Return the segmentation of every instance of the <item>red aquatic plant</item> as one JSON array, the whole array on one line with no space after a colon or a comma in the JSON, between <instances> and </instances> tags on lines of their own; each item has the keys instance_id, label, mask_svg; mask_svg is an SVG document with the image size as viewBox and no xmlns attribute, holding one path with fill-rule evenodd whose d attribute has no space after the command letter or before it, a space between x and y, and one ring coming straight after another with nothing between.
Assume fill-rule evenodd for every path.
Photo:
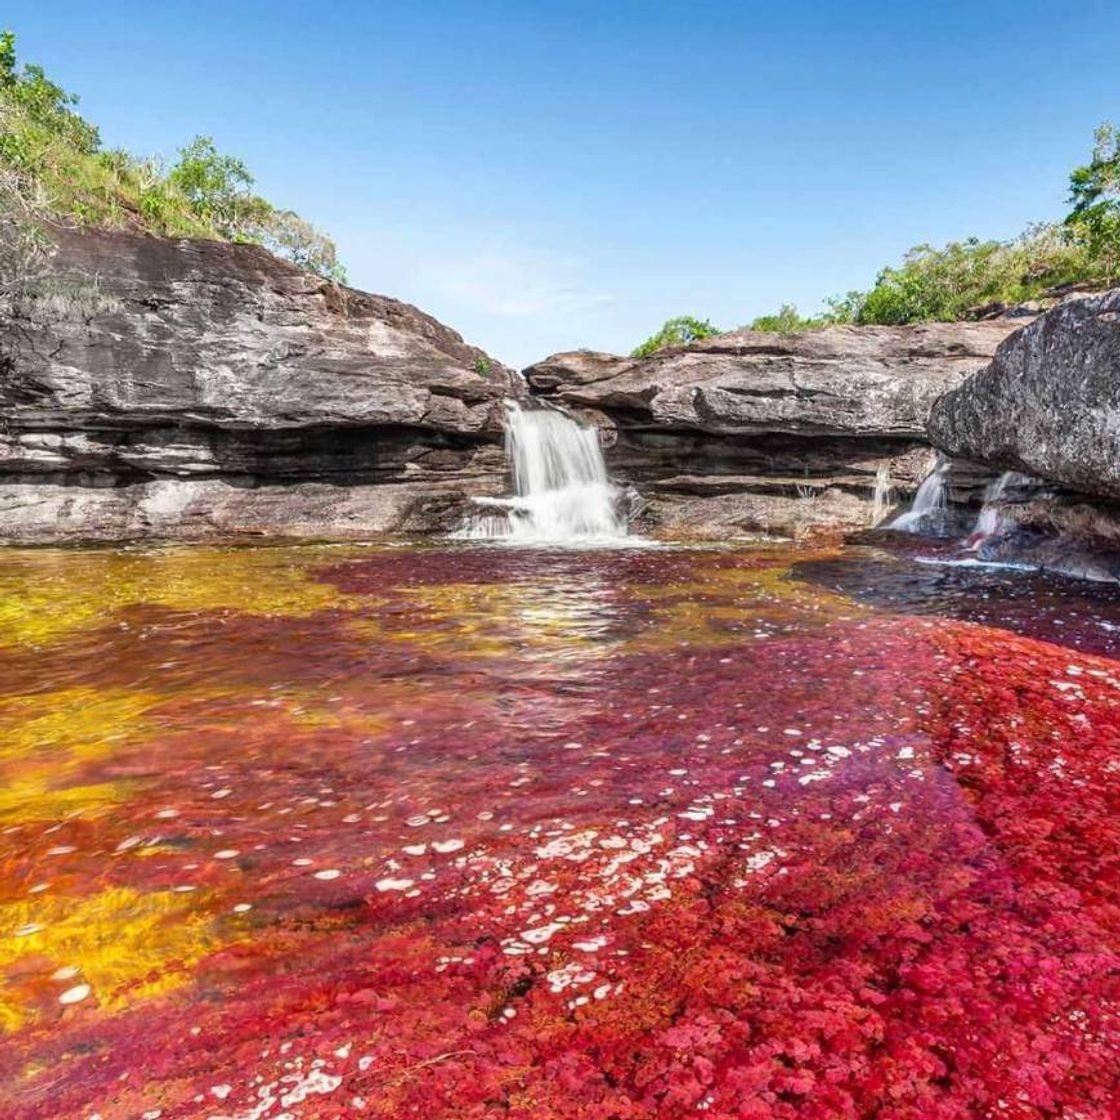
<instances>
[{"instance_id":1,"label":"red aquatic plant","mask_svg":"<svg viewBox=\"0 0 1120 1120\"><path fill-rule=\"evenodd\" d=\"M579 618L584 640L539 651L513 619L492 617L482 638L455 630L446 600L423 597L453 585L486 586L498 563L476 571L454 554L436 551L331 567L322 576L355 593L376 589L378 604L279 619L238 618L217 638L204 621L140 609L131 628L53 652L53 665L96 687L172 661L145 722L110 754L85 759L74 781L128 783L115 812L16 827L2 867L13 898L44 878L52 891L96 898L110 888L191 900L206 943L187 960L159 963L178 982L151 996L141 975L68 1006L53 998L58 958L23 959L15 982L44 997L0 1057L3 1116L322 1117L823 1118L1114 1117L1120 1097L1120 786L1120 670L1113 661L969 623L862 612L793 588L788 596L761 565L758 585L743 581L734 554L676 553L629 559ZM620 562L568 555L549 571L565 587ZM510 560L508 578L530 578Z\"/></svg>"}]
</instances>

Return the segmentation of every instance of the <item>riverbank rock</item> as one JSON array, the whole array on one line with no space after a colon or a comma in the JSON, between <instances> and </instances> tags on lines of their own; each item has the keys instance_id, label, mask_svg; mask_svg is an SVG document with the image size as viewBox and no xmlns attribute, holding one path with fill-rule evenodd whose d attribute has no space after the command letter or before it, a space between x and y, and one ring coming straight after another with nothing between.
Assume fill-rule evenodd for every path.
<instances>
[{"instance_id":1,"label":"riverbank rock","mask_svg":"<svg viewBox=\"0 0 1120 1120\"><path fill-rule=\"evenodd\" d=\"M1003 494L993 508L995 531L978 546L982 559L1032 566L1089 579L1116 581L1120 576L1120 290L1094 295L1075 294L1002 343L990 364L939 400L931 411L929 430L932 442L959 462L970 462L991 472L1013 471L1030 483L1017 493Z\"/></svg>"},{"instance_id":2,"label":"riverbank rock","mask_svg":"<svg viewBox=\"0 0 1120 1120\"><path fill-rule=\"evenodd\" d=\"M195 240L173 241L120 232L58 232L50 274L0 315L0 540L34 540L254 534L351 536L386 530L446 528L467 496L501 487L501 399L524 392L522 380L431 317L405 303L328 283L254 246Z\"/></svg>"},{"instance_id":3,"label":"riverbank rock","mask_svg":"<svg viewBox=\"0 0 1120 1120\"><path fill-rule=\"evenodd\" d=\"M1005 341L985 369L939 400L930 414L929 431L932 442L946 453L980 462L995 468L1020 471L1092 495L1120 499L1120 293L1120 288L1101 295L1068 301L1051 310Z\"/></svg>"},{"instance_id":4,"label":"riverbank rock","mask_svg":"<svg viewBox=\"0 0 1120 1120\"><path fill-rule=\"evenodd\" d=\"M738 530L791 536L822 529L848 529L873 525L909 499L933 462L925 428L934 402L989 362L998 345L1024 322L1019 320L884 327L840 326L793 334L739 331L638 359L584 351L556 354L524 371L532 392L583 413L605 428L609 463L614 474L638 485L649 499L646 521L667 531L701 535Z\"/></svg>"}]
</instances>

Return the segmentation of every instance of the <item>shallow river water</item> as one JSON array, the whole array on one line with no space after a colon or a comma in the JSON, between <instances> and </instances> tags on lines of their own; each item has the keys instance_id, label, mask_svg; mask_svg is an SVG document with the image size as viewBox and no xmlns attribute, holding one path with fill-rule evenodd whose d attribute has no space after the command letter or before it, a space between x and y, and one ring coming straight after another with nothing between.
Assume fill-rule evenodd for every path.
<instances>
[{"instance_id":1,"label":"shallow river water","mask_svg":"<svg viewBox=\"0 0 1120 1120\"><path fill-rule=\"evenodd\" d=\"M0 552L0 1116L7 1118L616 1118L696 1116L762 1118L1118 1117L1120 1102L1120 593L1017 572L936 566L872 547L830 550L760 548L549 551L483 547L331 547Z\"/></svg>"}]
</instances>

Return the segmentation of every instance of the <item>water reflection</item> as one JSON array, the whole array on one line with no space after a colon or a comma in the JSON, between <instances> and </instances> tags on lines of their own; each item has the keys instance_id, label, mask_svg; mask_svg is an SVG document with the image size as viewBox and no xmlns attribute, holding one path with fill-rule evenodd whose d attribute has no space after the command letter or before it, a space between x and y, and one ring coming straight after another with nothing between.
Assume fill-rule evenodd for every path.
<instances>
[{"instance_id":1,"label":"water reflection","mask_svg":"<svg viewBox=\"0 0 1120 1120\"><path fill-rule=\"evenodd\" d=\"M965 620L1112 658L1120 656L1120 590L1114 585L1090 582L1050 573L984 566L933 565L907 554L894 555L877 549L853 549L842 555L812 558L792 564L791 577L871 606L894 612Z\"/></svg>"}]
</instances>

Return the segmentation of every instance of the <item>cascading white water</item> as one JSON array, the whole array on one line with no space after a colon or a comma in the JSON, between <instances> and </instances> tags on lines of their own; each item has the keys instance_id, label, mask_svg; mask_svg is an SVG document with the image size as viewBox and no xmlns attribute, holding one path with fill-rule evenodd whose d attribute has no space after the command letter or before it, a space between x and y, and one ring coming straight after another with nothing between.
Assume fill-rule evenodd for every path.
<instances>
[{"instance_id":1,"label":"cascading white water","mask_svg":"<svg viewBox=\"0 0 1120 1120\"><path fill-rule=\"evenodd\" d=\"M870 512L870 522L873 527L879 525L885 518L893 503L893 489L890 469L889 465L884 464L877 469L873 491L872 508Z\"/></svg>"},{"instance_id":2,"label":"cascading white water","mask_svg":"<svg viewBox=\"0 0 1120 1120\"><path fill-rule=\"evenodd\" d=\"M1033 485L1036 481L1027 475L1012 471L1006 471L986 487L984 494L984 502L968 539L966 547L975 552L990 538L998 534L1007 522L1007 518L1003 511L1002 504L1009 488Z\"/></svg>"},{"instance_id":3,"label":"cascading white water","mask_svg":"<svg viewBox=\"0 0 1120 1120\"><path fill-rule=\"evenodd\" d=\"M524 406L518 401L507 401L505 448L512 469L515 493L514 497L474 499L489 512L474 516L458 536L476 539L505 538L517 541L580 542L619 538L627 536L627 493L609 480L597 433L595 428L581 424L555 407Z\"/></svg>"},{"instance_id":4,"label":"cascading white water","mask_svg":"<svg viewBox=\"0 0 1120 1120\"><path fill-rule=\"evenodd\" d=\"M920 485L910 509L890 522L888 528L901 531L917 533L934 525L947 510L948 506L947 482L951 461L939 453L933 467Z\"/></svg>"}]
</instances>

